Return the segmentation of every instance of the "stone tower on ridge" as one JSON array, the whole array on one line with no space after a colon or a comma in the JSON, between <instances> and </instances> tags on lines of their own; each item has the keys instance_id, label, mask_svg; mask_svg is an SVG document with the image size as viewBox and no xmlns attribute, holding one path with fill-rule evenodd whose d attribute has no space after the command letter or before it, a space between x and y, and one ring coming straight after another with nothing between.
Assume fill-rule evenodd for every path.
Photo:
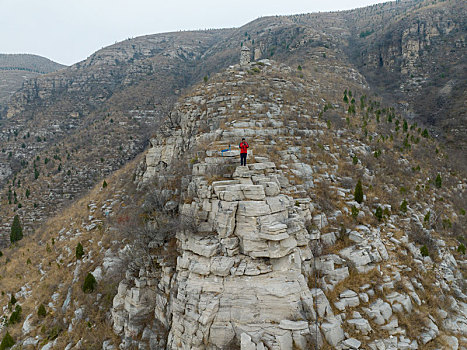
<instances>
[{"instance_id":1,"label":"stone tower on ridge","mask_svg":"<svg viewBox=\"0 0 467 350\"><path fill-rule=\"evenodd\" d=\"M249 64L251 59L250 56L250 49L244 45L241 50L240 63L241 66L244 66Z\"/></svg>"}]
</instances>

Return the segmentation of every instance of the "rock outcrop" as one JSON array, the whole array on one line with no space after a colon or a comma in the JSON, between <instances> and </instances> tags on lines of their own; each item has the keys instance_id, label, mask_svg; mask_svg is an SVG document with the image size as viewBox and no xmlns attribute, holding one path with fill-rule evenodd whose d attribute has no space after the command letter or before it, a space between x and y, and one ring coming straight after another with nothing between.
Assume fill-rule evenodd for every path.
<instances>
[{"instance_id":1,"label":"rock outcrop","mask_svg":"<svg viewBox=\"0 0 467 350\"><path fill-rule=\"evenodd\" d=\"M352 224L348 230L338 225L344 214L356 211L360 219L375 215L367 205L354 202L352 192L342 186L346 180L332 164L340 155L334 150L327 165L309 166L298 146L307 137L295 136L289 139L280 114L269 113L276 110L288 113L281 96L290 89L296 89L297 98L306 90L279 79L275 75L287 74L288 68L266 60L246 67L233 66L180 102L172 115L180 126L164 141L154 139L136 179L143 187L177 169L177 159L191 159L191 172L183 176L179 219L191 223L176 232L177 256L171 265L156 256L160 270L143 269L121 281L112 312L115 331L123 337L122 348L145 344L150 348L183 349L307 349L327 344L336 349L381 348L416 349L440 337L441 319L433 317L420 325L419 332L407 334L405 314L419 320L422 304L420 275L409 279L405 274L414 270L393 260L400 250L413 256L422 272L428 263L405 235L393 237L404 222L393 216L381 224ZM318 186L327 179L333 180L333 187L344 206L327 214L323 212L323 199L315 196ZM465 311L444 321L443 341L454 342L448 335L454 332L461 337L465 335ZM238 151L231 145L243 135L255 140L255 148L249 153L247 166L238 166ZM276 98L267 102L252 94L243 99L239 95L245 85L252 87L257 83L270 84L270 94ZM322 136L325 124L316 119L310 124L301 123L300 135ZM359 157L369 153L367 147L337 133L336 137ZM273 145L278 141L287 144L274 156L260 147L268 141ZM260 78L248 77L244 72L261 66ZM361 169L369 182L375 178L368 169ZM242 101L240 116L234 114L236 101ZM262 113L264 104L268 104L268 113ZM460 280L455 278L451 292ZM331 152L330 146L324 146L324 151Z\"/></svg>"}]
</instances>

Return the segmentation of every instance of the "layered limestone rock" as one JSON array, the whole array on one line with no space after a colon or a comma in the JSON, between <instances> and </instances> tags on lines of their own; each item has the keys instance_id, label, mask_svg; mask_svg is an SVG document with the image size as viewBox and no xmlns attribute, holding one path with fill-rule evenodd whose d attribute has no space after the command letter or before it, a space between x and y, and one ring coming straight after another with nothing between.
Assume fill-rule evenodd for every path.
<instances>
[{"instance_id":1,"label":"layered limestone rock","mask_svg":"<svg viewBox=\"0 0 467 350\"><path fill-rule=\"evenodd\" d=\"M310 236L305 227L305 220L312 217L313 207L309 200L293 198L283 193L288 186L283 174L274 163L265 161L236 168L231 179L209 183L202 163L194 167L192 179L187 192L192 201L181 206L181 217L196 222L196 232L184 230L177 233L180 251L175 273L170 268L165 269L159 283L140 272L138 276L129 276L120 284L112 312L115 331L124 336L126 346L132 345L131 340L144 333L150 338L151 349L163 345L171 349L223 349L232 344L240 345L242 349L287 349L291 348L308 349L311 343L322 343L320 331L316 332L313 294L302 271L302 263L313 258L309 246ZM324 330L326 339L336 344L344 338L339 322L328 307L325 314L329 321ZM144 323L150 315L152 309L158 324L168 331L167 343ZM232 152L222 160L228 164L239 156ZM314 292L327 302L323 293Z\"/></svg>"},{"instance_id":2,"label":"layered limestone rock","mask_svg":"<svg viewBox=\"0 0 467 350\"><path fill-rule=\"evenodd\" d=\"M286 348L294 343L297 348L306 348L307 342L312 340L308 321L313 319L313 298L301 269L302 262L313 257L308 246L309 236L304 226L304 218L311 215L310 209L296 206L293 198L280 193L281 186L278 177L282 176L271 161L237 168L232 179L208 184L202 176L194 177L191 186L194 201L183 205L182 216L196 218L200 233L179 232L178 236L183 254L178 258L176 283L179 291L173 301L173 318L168 347L174 349L184 348L199 349L222 349L233 343L241 343L242 349Z\"/></svg>"}]
</instances>

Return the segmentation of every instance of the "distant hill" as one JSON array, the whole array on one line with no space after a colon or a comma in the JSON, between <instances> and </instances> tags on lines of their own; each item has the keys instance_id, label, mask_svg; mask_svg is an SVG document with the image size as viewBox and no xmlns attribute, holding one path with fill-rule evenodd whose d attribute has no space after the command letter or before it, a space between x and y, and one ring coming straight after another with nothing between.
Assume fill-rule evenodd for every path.
<instances>
[{"instance_id":1,"label":"distant hill","mask_svg":"<svg viewBox=\"0 0 467 350\"><path fill-rule=\"evenodd\" d=\"M5 103L13 93L20 89L24 81L31 78L34 78L40 75L54 72L66 66L60 64L41 56L29 54L0 54L0 105Z\"/></svg>"}]
</instances>

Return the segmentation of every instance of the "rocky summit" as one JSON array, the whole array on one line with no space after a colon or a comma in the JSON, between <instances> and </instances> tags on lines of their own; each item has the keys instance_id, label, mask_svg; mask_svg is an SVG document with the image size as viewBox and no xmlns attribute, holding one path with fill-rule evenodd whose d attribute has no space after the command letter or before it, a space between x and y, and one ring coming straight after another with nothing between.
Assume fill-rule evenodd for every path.
<instances>
[{"instance_id":1,"label":"rocky summit","mask_svg":"<svg viewBox=\"0 0 467 350\"><path fill-rule=\"evenodd\" d=\"M0 256L1 349L199 349L214 350L373 349L467 349L467 316L466 201L467 179L460 145L455 153L439 125L430 125L420 102L427 88L430 96L438 93L436 69L420 63L443 58L435 47L455 47L444 74L462 88L461 76L451 75L466 65L461 37L465 35L465 4L460 1L398 1L351 11L261 18L238 29L162 34L132 39L106 48L70 68L36 78L12 96L4 112L0 137L3 146L2 249ZM462 103L458 89L442 92L452 107L445 117L462 126L463 111L453 112ZM246 166L241 166L238 145L243 137L249 144ZM386 70L391 84L379 80ZM455 137L465 141L461 127ZM427 39L415 45L417 34Z\"/></svg>"}]
</instances>

